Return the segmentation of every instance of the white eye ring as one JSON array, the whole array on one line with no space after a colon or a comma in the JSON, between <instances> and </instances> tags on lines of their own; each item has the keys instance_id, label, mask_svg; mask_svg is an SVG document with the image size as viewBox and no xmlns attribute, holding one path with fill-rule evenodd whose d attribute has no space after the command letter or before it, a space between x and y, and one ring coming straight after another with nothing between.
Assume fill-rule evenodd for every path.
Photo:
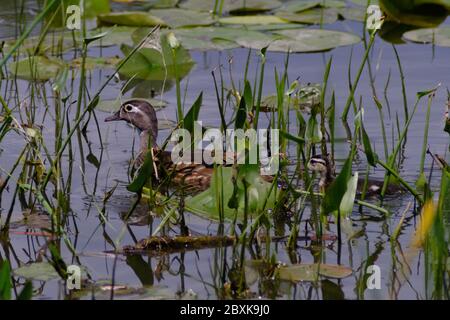
<instances>
[{"instance_id":1,"label":"white eye ring","mask_svg":"<svg viewBox=\"0 0 450 320\"><path fill-rule=\"evenodd\" d=\"M125 111L128 112L132 112L134 108L134 106L130 104L126 104L124 107Z\"/></svg>"}]
</instances>

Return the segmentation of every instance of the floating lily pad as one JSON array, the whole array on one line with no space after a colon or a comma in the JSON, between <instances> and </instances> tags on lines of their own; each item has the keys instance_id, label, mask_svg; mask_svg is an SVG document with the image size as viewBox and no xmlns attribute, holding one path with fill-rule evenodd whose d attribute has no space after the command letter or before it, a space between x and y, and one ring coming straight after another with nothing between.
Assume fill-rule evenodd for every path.
<instances>
[{"instance_id":1,"label":"floating lily pad","mask_svg":"<svg viewBox=\"0 0 450 320\"><path fill-rule=\"evenodd\" d=\"M112 27L104 27L97 29L92 30L88 32L87 37L92 36L103 32L107 32L105 36L97 41L92 42L89 46L103 46L101 47L113 46L122 44L126 44L130 45L133 44L131 37L131 34L137 29L136 27L120 26L116 26ZM81 41L81 35L82 34L78 33L77 38L78 41Z\"/></svg>"},{"instance_id":2,"label":"floating lily pad","mask_svg":"<svg viewBox=\"0 0 450 320\"><path fill-rule=\"evenodd\" d=\"M366 16L367 14L365 9L358 7L354 7L350 8L347 8L339 10L339 15L345 19L347 20L351 20L360 22L364 22L366 20Z\"/></svg>"},{"instance_id":3,"label":"floating lily pad","mask_svg":"<svg viewBox=\"0 0 450 320\"><path fill-rule=\"evenodd\" d=\"M355 44L362 40L357 35L343 32L319 29L301 29L299 30L286 30L278 31L275 33L284 36L283 38L269 42L270 44L268 48L269 51L284 52L317 52L330 50L340 46L343 46ZM238 41L237 42L245 47L249 47L255 49L261 49L269 44L265 41L256 40L250 41Z\"/></svg>"},{"instance_id":4,"label":"floating lily pad","mask_svg":"<svg viewBox=\"0 0 450 320\"><path fill-rule=\"evenodd\" d=\"M17 276L32 280L43 281L48 281L60 278L59 275L51 264L47 262L38 262L34 263L20 267L14 270L13 273Z\"/></svg>"},{"instance_id":5,"label":"floating lily pad","mask_svg":"<svg viewBox=\"0 0 450 320\"><path fill-rule=\"evenodd\" d=\"M256 31L273 31L280 30L295 29L299 29L307 25L303 25L298 23L281 23L283 24L278 24L258 25L249 25L245 26L247 30Z\"/></svg>"},{"instance_id":6,"label":"floating lily pad","mask_svg":"<svg viewBox=\"0 0 450 320\"><path fill-rule=\"evenodd\" d=\"M386 14L389 19L405 24L428 28L440 25L447 17L450 10L450 0L417 0L413 1L407 0L380 0L380 7Z\"/></svg>"},{"instance_id":7,"label":"floating lily pad","mask_svg":"<svg viewBox=\"0 0 450 320\"><path fill-rule=\"evenodd\" d=\"M15 229L23 227L31 228L36 229L51 229L51 221L49 216L44 214L39 214L33 213L35 214L29 214L25 216L22 220L13 222L10 225L10 229Z\"/></svg>"},{"instance_id":8,"label":"floating lily pad","mask_svg":"<svg viewBox=\"0 0 450 320\"><path fill-rule=\"evenodd\" d=\"M194 11L190 10L173 8L174 9L156 9L149 12L150 14L159 18L163 20L165 24L173 28L211 25L214 21L210 13Z\"/></svg>"},{"instance_id":9,"label":"floating lily pad","mask_svg":"<svg viewBox=\"0 0 450 320\"><path fill-rule=\"evenodd\" d=\"M353 3L361 6L367 6L368 1L369 1L369 5L378 5L379 3L379 1L377 0L349 0Z\"/></svg>"},{"instance_id":10,"label":"floating lily pad","mask_svg":"<svg viewBox=\"0 0 450 320\"><path fill-rule=\"evenodd\" d=\"M312 84L305 86L301 87L297 95L293 96L289 99L286 96L284 108L286 108L299 110L305 112L311 112L312 109L319 106L321 97L321 84ZM277 109L278 101L277 95L275 94L264 97L260 105L269 111Z\"/></svg>"},{"instance_id":11,"label":"floating lily pad","mask_svg":"<svg viewBox=\"0 0 450 320\"><path fill-rule=\"evenodd\" d=\"M35 56L23 59L9 64L9 71L14 75L20 78L28 80L34 80L45 81L55 77L63 66L64 63L60 60L55 58L49 58L42 56Z\"/></svg>"},{"instance_id":12,"label":"floating lily pad","mask_svg":"<svg viewBox=\"0 0 450 320\"><path fill-rule=\"evenodd\" d=\"M316 8L296 13L284 11L276 12L276 16L285 20L292 22L308 24L330 24L336 22L338 18L338 13L336 9L332 8Z\"/></svg>"},{"instance_id":13,"label":"floating lily pad","mask_svg":"<svg viewBox=\"0 0 450 320\"><path fill-rule=\"evenodd\" d=\"M288 23L284 20L276 16L270 15L247 15L245 16L235 16L227 17L219 19L219 22L223 24L230 24L251 25L260 25L277 24Z\"/></svg>"},{"instance_id":14,"label":"floating lily pad","mask_svg":"<svg viewBox=\"0 0 450 320\"><path fill-rule=\"evenodd\" d=\"M91 70L97 68L102 68L115 67L117 64L121 59L117 57L86 57L85 66L85 68ZM81 68L82 60L82 58L78 58L73 60L70 64L72 67L77 68Z\"/></svg>"},{"instance_id":15,"label":"floating lily pad","mask_svg":"<svg viewBox=\"0 0 450 320\"><path fill-rule=\"evenodd\" d=\"M173 52L167 41L167 37L163 34L160 39L161 52L155 48L141 48L124 64L119 73L129 78L136 77L139 79L154 80L162 80L175 77L175 72L181 78L188 74L194 64L194 62L189 53L185 48L181 47L176 48L175 61ZM124 54L127 55L132 51L132 47L122 44L121 49ZM175 71L174 65L178 66Z\"/></svg>"},{"instance_id":16,"label":"floating lily pad","mask_svg":"<svg viewBox=\"0 0 450 320\"><path fill-rule=\"evenodd\" d=\"M317 280L318 276L321 276L338 279L342 279L350 276L353 272L351 268L346 267L338 265L322 264L298 264L296 265L287 266L278 268L278 275L280 279L294 282L305 281L313 281Z\"/></svg>"},{"instance_id":17,"label":"floating lily pad","mask_svg":"<svg viewBox=\"0 0 450 320\"><path fill-rule=\"evenodd\" d=\"M418 43L431 43L438 46L446 47L450 47L450 26L442 26L438 28L420 29L411 31L404 33L404 38L407 40Z\"/></svg>"},{"instance_id":18,"label":"floating lily pad","mask_svg":"<svg viewBox=\"0 0 450 320\"><path fill-rule=\"evenodd\" d=\"M243 42L259 40L268 43L275 39L273 36L264 34L265 33L249 30L240 29L229 27L208 27L206 28L195 28L187 30L175 30L175 35L180 38L183 45L185 44L187 48L193 48L202 50L215 49L219 50L222 49L227 49L239 47L241 44L236 43L238 40Z\"/></svg>"},{"instance_id":19,"label":"floating lily pad","mask_svg":"<svg viewBox=\"0 0 450 320\"><path fill-rule=\"evenodd\" d=\"M232 0L234 1L225 0L223 3L223 7L222 12L232 12L236 13L253 12L269 11L281 6L281 2L274 0ZM196 0L188 0L181 3L179 7L193 10L200 11L212 12L214 9L215 3L214 1Z\"/></svg>"},{"instance_id":20,"label":"floating lily pad","mask_svg":"<svg viewBox=\"0 0 450 320\"><path fill-rule=\"evenodd\" d=\"M334 8L341 8L346 7L346 3L342 1L336 0L308 0L302 1L296 0L292 0L284 3L282 7L276 10L296 13L300 12L317 7Z\"/></svg>"},{"instance_id":21,"label":"floating lily pad","mask_svg":"<svg viewBox=\"0 0 450 320\"><path fill-rule=\"evenodd\" d=\"M320 0L313 0L303 1L294 0L284 3L283 5L279 10L286 12L291 12L295 13L307 10L318 6L323 2Z\"/></svg>"},{"instance_id":22,"label":"floating lily pad","mask_svg":"<svg viewBox=\"0 0 450 320\"><path fill-rule=\"evenodd\" d=\"M117 25L146 27L150 27L158 25L165 25L164 21L159 18L152 15L148 13L139 11L130 11L126 12L115 12L107 14L98 15L98 19L101 24L110 25Z\"/></svg>"}]
</instances>

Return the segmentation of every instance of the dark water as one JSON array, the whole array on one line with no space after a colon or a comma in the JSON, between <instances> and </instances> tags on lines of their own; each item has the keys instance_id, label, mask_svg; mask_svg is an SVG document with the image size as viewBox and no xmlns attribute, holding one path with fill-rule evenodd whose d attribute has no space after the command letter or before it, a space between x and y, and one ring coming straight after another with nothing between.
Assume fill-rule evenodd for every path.
<instances>
[{"instance_id":1,"label":"dark water","mask_svg":"<svg viewBox=\"0 0 450 320\"><path fill-rule=\"evenodd\" d=\"M175 297L175 293L184 292L202 298L213 299L217 298L214 286L218 279L214 272L218 254L224 254L224 250L203 250L159 257L130 257L118 256L115 265L115 256L102 253L113 249L108 237L120 247L150 235L161 222L155 215L149 224L126 224L120 219L133 203L133 195L124 188L128 182L127 169L132 150L132 139L138 135L124 123L103 124L107 113L97 112L104 148L102 148L94 124L89 124L88 135L91 151L102 162L99 169L85 161L83 170L77 141L73 138L74 158L70 204L72 218L67 227L69 238L79 256L79 261L74 260L64 244L60 247L65 261L81 264L87 268L94 280L111 279L114 271L115 283L138 288L144 284L156 286L157 295ZM364 229L364 236L344 242L340 262L354 270L354 275L345 279L328 281L328 286L339 291L348 299L358 298L356 287L368 258L374 258L382 273L382 290L365 290L364 299L388 299L396 286L389 236L398 224L402 212L413 199L407 195L386 200L385 205L392 215L381 221L363 220L358 212L354 212L354 227ZM428 140L431 150L442 154L448 149L449 135L443 131L443 119L447 96L445 88L450 84L450 48L434 47L428 45L404 44L397 47L404 70L408 103L412 109L416 93L442 84L433 102ZM228 63L231 57L234 81L242 81L247 52L246 48L221 52L191 52L196 65L182 83L182 88L188 85L185 105L190 106L202 90L204 94L204 104L200 117L206 125L220 126L211 72L223 64L225 81L229 84ZM352 67L353 79L365 49L361 43L353 47L339 48L326 53L291 55L289 67L289 77L291 81L297 78L303 83L321 83L328 58L333 56L333 64L329 80L329 91L335 90L338 116L349 93L347 73L350 54L353 49ZM378 38L370 58L377 95L382 98L389 72L391 76L387 94L393 121L397 112L403 124L403 102L399 72L392 46ZM401 175L412 184L418 176L426 109L426 98L420 105L410 128ZM10 245L2 244L0 257L10 257L13 267L36 259L38 250L45 243L44 238L10 233ZM365 114L365 126L379 155L383 154L382 137L367 70L365 70L357 91L357 98L362 97ZM21 100L32 94L41 106L37 112L37 124L45 115L43 135L48 146L52 148L54 140L54 125L50 107L47 111L39 94L31 93L28 81L17 80L17 94ZM423 256L419 255L412 265L411 285L405 284L398 290L397 298L426 298ZM9 169L23 147L23 141L13 132L0 145L0 166L2 174ZM295 285L283 283L279 292L282 299L323 299L323 292L306 283ZM268 53L264 89L266 94L275 93L274 67L282 71L285 54ZM1 1L2 5L8 5L7 10L0 12L0 38L15 35L16 27L13 14L17 9L12 2ZM214 235L217 225L188 213L184 216L192 233ZM168 107L158 112L159 119L176 120L176 90L172 88L160 97L168 102ZM43 286L37 299L61 298L61 283L55 280L44 283L35 282L35 287ZM88 83L90 92L94 93L114 70L104 69L90 72ZM407 246L415 229L416 219L409 213L399 240L404 250ZM118 186L107 206L108 223L102 226L99 214L104 193L112 188L117 182ZM361 34L361 24L345 21L327 27ZM116 99L124 82L110 84L102 95L102 99ZM314 261L307 242L302 242L297 252L300 261L305 263ZM4 192L1 204L2 220L11 204L14 189L12 184L8 192ZM90 56L97 55L111 56L121 54L117 47L91 49ZM279 261L289 263L289 258L283 243L273 245ZM323 251L327 263L337 264L336 245ZM345 159L349 149L345 142L336 144L337 159ZM139 207L132 220L148 220L145 207ZM20 204L15 202L12 221L23 219ZM253 51L249 74L253 78L256 69L257 53ZM345 131L338 120L336 130L339 138L345 138ZM395 123L386 119L388 138ZM43 84L39 87L51 96L50 84ZM440 183L437 172L431 184L436 188ZM373 177L383 177L383 170L374 170ZM161 143L169 131L161 130L159 139ZM251 288L257 296L261 294L256 283ZM363 209L368 216L379 216L376 212ZM0 89L2 94L10 90L1 82ZM35 14L34 7L27 7L28 16ZM84 157L89 152L87 144L83 143ZM427 158L426 173L430 171L431 160ZM267 126L267 119L262 116L262 125ZM291 153L295 157L295 147L291 146ZM365 168L364 161L360 167L361 173ZM23 227L13 231L26 231ZM132 96L131 91L123 97Z\"/></svg>"}]
</instances>

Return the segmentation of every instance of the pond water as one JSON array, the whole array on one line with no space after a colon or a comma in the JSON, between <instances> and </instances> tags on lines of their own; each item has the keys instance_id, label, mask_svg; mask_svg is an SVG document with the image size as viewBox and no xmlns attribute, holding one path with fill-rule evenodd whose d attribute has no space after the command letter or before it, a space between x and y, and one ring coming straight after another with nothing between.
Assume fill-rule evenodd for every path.
<instances>
[{"instance_id":1,"label":"pond water","mask_svg":"<svg viewBox=\"0 0 450 320\"><path fill-rule=\"evenodd\" d=\"M128 167L132 153L138 142L138 133L123 122L103 123L109 113L96 111L99 133L93 120L89 122L85 137L75 134L71 141L73 160L65 153L62 159L64 182L72 185L68 194L69 218L64 226L67 239L59 242L61 255L67 264L77 264L85 267L94 281L122 285L132 288L147 288L146 295L155 298L197 297L204 299L220 299L219 286L223 261L231 265L231 248L216 248L157 256L128 256L111 254L114 242L119 248L151 235L161 222L159 215L149 213L146 204L139 204L129 222L122 220L134 202L135 196L125 188L129 182ZM334 298L357 299L429 299L425 278L424 257L421 252L411 263L412 272L408 282L400 285L396 259L403 259L399 253L393 255L390 237L409 202L415 201L409 194L386 198L383 205L391 214L383 218L376 211L363 208L361 213L356 205L352 216L354 229L362 229L361 235L348 240L344 235L342 250L338 252L336 242L327 241L328 246L323 248L323 261L329 264L341 264L354 270L351 276L340 280L330 279L321 281L320 285L310 282L280 282L275 294L258 278L248 286L255 297L286 299L313 299ZM432 151L448 156L449 135L443 131L443 121L447 100L446 88L450 82L450 48L409 43L396 46L404 71L407 101L411 111L417 93L442 84L432 103L428 143ZM239 48L225 51L190 51L196 65L181 82L186 108L190 107L199 94L203 91L203 104L199 118L206 126L221 127L212 73L223 67L224 83L230 84L230 61L233 80L241 86L249 49ZM337 115L341 114L349 93L348 68L350 61L353 80L365 50L363 43L352 46L340 47L325 53L291 54L288 71L289 81L297 79L302 83L321 83L328 59L333 57L326 100L331 101L331 91L335 91ZM15 194L15 183L11 183L1 196L1 222L12 211L9 241L1 241L0 259L9 258L13 269L24 263L49 260L50 254L46 247L47 238L29 233L40 229L16 224L22 219L25 208ZM376 93L385 106L388 98L391 118L384 111L388 138L396 130L395 117L404 122L402 86L395 54L391 44L377 38L370 59ZM52 88L50 83L36 83L32 86L28 80L0 81L0 92L12 106L19 101L32 100L36 106L34 123L42 125L42 134L51 154L55 148L55 129ZM419 174L420 160L425 122L427 101L423 98L408 132L400 174L408 182L414 184ZM365 126L373 146L380 156L384 154L382 137L370 79L366 68L363 73L356 94L356 100L361 99L365 112ZM10 133L0 144L0 165L2 178L10 170L25 146L25 140L15 133ZM285 53L267 52L263 95L276 93L274 68L282 71L286 57ZM18 26L14 17L20 9L10 1L0 1L3 10L0 14L0 39L14 37ZM48 281L34 281L35 299L64 299L62 280L53 279ZM186 212L186 224L193 235L214 235L217 231L217 224ZM167 106L157 112L158 118L176 121L177 104L175 85L155 99L167 101ZM88 70L87 83L89 94L93 95L113 72L114 68ZM361 289L366 266L377 264L381 270L381 290ZM349 147L344 127L336 121L337 142L335 148L338 171L348 154ZM407 214L398 240L405 251L417 226L417 218L411 209ZM312 263L317 250L308 240L299 240L295 254L299 262ZM361 35L362 23L345 20L326 25L327 29L350 31ZM117 99L126 79L110 82L101 95L102 100ZM150 96L151 87L160 83L142 82L138 87L123 94L123 98ZM89 50L89 56L124 56L117 45L103 48L94 47ZM291 259L284 241L271 244L277 260L290 265ZM248 74L252 82L258 66L259 51L252 50ZM25 5L28 22L39 8L32 0ZM365 156L361 153L353 166L363 174L366 168ZM440 175L438 171L431 178L432 190L439 190ZM289 146L289 158L295 165L296 147L292 142ZM140 298L140 292L121 295L119 291L115 298ZM371 172L371 177L382 178L385 171L379 167ZM117 187L103 209L103 198L117 183ZM162 143L171 130L161 129L157 142ZM427 158L425 164L426 176L432 171L431 159ZM269 123L268 116L262 115L260 125L265 128ZM173 225L167 234L179 234L179 226ZM71 51L64 53L64 59L71 60L75 53ZM76 114L75 103L68 114L72 120ZM78 81L76 77L73 83L73 93L78 93ZM97 297L109 298L110 291L103 291ZM68 249L68 241L74 247L76 258ZM301 223L300 236L305 236L305 225ZM310 212L308 206L302 219L307 219ZM112 4L112 9L124 7L120 4ZM329 233L337 234L333 223ZM99 161L89 161L91 154ZM17 108L13 116L20 118ZM290 227L284 226L287 236ZM293 110L289 117L296 118ZM390 77L386 93L384 88ZM102 222L103 213L107 222ZM134 4L133 10L141 6ZM11 180L16 181L17 173Z\"/></svg>"}]
</instances>

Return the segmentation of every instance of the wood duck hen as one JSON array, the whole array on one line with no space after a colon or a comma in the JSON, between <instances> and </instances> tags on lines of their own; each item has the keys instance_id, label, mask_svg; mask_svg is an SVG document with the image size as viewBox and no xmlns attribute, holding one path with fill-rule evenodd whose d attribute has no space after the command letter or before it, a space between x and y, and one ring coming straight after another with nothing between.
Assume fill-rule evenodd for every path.
<instances>
[{"instance_id":1,"label":"wood duck hen","mask_svg":"<svg viewBox=\"0 0 450 320\"><path fill-rule=\"evenodd\" d=\"M196 190L203 190L209 187L213 171L213 167L205 164L183 163L173 163L171 159L171 152L160 150L157 144L158 130L158 122L155 110L151 104L146 101L135 99L123 103L118 111L105 119L105 122L118 121L125 121L131 124L139 130L140 139L139 148L139 152L133 164L134 168L137 169L143 164L147 152L151 152L153 156L155 164L159 167L163 169L162 171L171 176L173 184L183 185ZM152 146L149 150L149 144L151 138ZM159 180L161 177L156 176Z\"/></svg>"},{"instance_id":2,"label":"wood duck hen","mask_svg":"<svg viewBox=\"0 0 450 320\"><path fill-rule=\"evenodd\" d=\"M311 157L308 163L308 169L319 174L320 176L319 183L319 187L322 192L326 191L328 187L335 179L333 172L333 168L329 159L328 156L320 155L315 155ZM384 180L369 179L367 180L366 196L375 196L380 194L383 186ZM395 184L390 183L387 187L385 194L394 194L403 191L401 187ZM357 193L362 193L365 183L365 177L361 177L358 181L357 188Z\"/></svg>"}]
</instances>

